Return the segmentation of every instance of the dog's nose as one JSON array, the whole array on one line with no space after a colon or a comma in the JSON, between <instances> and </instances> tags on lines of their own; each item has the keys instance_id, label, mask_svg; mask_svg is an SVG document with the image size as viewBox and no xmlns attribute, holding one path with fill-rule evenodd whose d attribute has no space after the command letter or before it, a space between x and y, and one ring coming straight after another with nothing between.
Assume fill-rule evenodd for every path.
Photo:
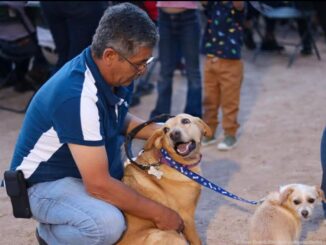
<instances>
[{"instance_id":1,"label":"dog's nose","mask_svg":"<svg viewBox=\"0 0 326 245\"><path fill-rule=\"evenodd\" d=\"M171 131L170 138L175 142L181 141L181 132L178 130L174 130L172 133Z\"/></svg>"},{"instance_id":2,"label":"dog's nose","mask_svg":"<svg viewBox=\"0 0 326 245\"><path fill-rule=\"evenodd\" d=\"M307 217L309 213L307 210L303 210L301 213L304 218L308 218Z\"/></svg>"}]
</instances>

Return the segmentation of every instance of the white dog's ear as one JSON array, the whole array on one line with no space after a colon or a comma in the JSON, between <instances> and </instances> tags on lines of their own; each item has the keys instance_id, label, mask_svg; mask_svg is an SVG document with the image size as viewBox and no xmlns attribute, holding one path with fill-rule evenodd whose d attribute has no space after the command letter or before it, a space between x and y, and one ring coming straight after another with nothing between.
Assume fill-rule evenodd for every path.
<instances>
[{"instance_id":1,"label":"white dog's ear","mask_svg":"<svg viewBox=\"0 0 326 245\"><path fill-rule=\"evenodd\" d=\"M280 205L284 204L288 199L291 194L293 193L294 189L291 187L287 187L287 188L281 191L280 196L280 200L279 198L280 204Z\"/></svg>"},{"instance_id":2,"label":"white dog's ear","mask_svg":"<svg viewBox=\"0 0 326 245\"><path fill-rule=\"evenodd\" d=\"M145 151L150 149L154 147L158 149L160 149L162 146L162 140L164 136L164 132L163 129L157 129L153 134L146 142L144 146L144 149Z\"/></svg>"},{"instance_id":3,"label":"white dog's ear","mask_svg":"<svg viewBox=\"0 0 326 245\"><path fill-rule=\"evenodd\" d=\"M326 200L324 192L319 186L314 186L318 195L318 198L323 201L326 202Z\"/></svg>"},{"instance_id":4,"label":"white dog's ear","mask_svg":"<svg viewBox=\"0 0 326 245\"><path fill-rule=\"evenodd\" d=\"M196 120L196 121L198 124L202 132L202 135L208 137L212 137L212 131L208 125L201 119L197 117Z\"/></svg>"}]
</instances>

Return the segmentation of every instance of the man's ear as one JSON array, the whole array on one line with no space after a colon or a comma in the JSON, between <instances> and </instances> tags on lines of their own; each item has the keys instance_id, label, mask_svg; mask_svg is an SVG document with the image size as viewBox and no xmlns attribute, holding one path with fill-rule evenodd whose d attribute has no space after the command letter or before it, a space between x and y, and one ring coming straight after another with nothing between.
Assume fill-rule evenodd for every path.
<instances>
[{"instance_id":1,"label":"man's ear","mask_svg":"<svg viewBox=\"0 0 326 245\"><path fill-rule=\"evenodd\" d=\"M160 149L162 146L162 141L164 134L163 130L161 129L156 129L153 134L146 142L144 146L144 151L149 150L154 147L158 149Z\"/></svg>"},{"instance_id":2,"label":"man's ear","mask_svg":"<svg viewBox=\"0 0 326 245\"><path fill-rule=\"evenodd\" d=\"M196 121L198 124L202 132L202 135L208 137L212 137L212 131L208 125L201 119L197 117L196 120Z\"/></svg>"},{"instance_id":3,"label":"man's ear","mask_svg":"<svg viewBox=\"0 0 326 245\"><path fill-rule=\"evenodd\" d=\"M319 186L315 186L316 191L318 195L318 198L323 201L326 202L326 200L324 192Z\"/></svg>"},{"instance_id":4,"label":"man's ear","mask_svg":"<svg viewBox=\"0 0 326 245\"><path fill-rule=\"evenodd\" d=\"M102 58L105 62L106 64L110 65L115 56L117 55L115 51L111 48L106 48L103 53L103 57Z\"/></svg>"},{"instance_id":5,"label":"man's ear","mask_svg":"<svg viewBox=\"0 0 326 245\"><path fill-rule=\"evenodd\" d=\"M280 205L282 205L288 200L289 196L293 193L294 189L292 187L288 187L280 193Z\"/></svg>"}]
</instances>

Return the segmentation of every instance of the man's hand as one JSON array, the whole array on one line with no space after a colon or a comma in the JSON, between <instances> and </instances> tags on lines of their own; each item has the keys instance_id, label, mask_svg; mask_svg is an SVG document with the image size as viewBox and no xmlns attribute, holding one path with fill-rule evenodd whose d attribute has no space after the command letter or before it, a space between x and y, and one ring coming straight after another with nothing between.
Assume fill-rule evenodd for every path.
<instances>
[{"instance_id":1,"label":"man's hand","mask_svg":"<svg viewBox=\"0 0 326 245\"><path fill-rule=\"evenodd\" d=\"M167 208L165 208L161 214L161 215L155 218L154 222L157 227L158 228L162 230L175 230L180 233L181 232L184 230L184 223L182 219L179 215L178 213L171 209Z\"/></svg>"}]
</instances>

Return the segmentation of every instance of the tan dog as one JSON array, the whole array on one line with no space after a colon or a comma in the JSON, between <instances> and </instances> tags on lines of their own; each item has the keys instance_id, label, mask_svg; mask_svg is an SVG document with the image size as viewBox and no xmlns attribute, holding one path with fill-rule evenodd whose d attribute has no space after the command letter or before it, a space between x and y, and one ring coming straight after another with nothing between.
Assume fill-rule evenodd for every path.
<instances>
[{"instance_id":1,"label":"tan dog","mask_svg":"<svg viewBox=\"0 0 326 245\"><path fill-rule=\"evenodd\" d=\"M127 230L118 244L135 245L150 245L157 244L178 245L190 243L191 244L201 244L195 225L194 216L196 205L199 198L201 188L200 185L180 173L166 164L161 164L157 172L162 174L161 178L154 176L132 164L126 166L123 182L136 190L143 195L164 205L178 212L184 221L185 227L183 234L180 234L175 231L168 231L160 230L149 220L142 219L125 213L127 224ZM136 159L137 163L147 164L159 162L160 149L164 148L174 160L184 165L190 166L199 162L201 157L200 150L202 136L212 134L209 128L201 119L185 114L180 114L168 120L161 129L155 131L145 144L144 150ZM195 167L190 167L193 172L200 173L200 169L197 164Z\"/></svg>"},{"instance_id":2,"label":"tan dog","mask_svg":"<svg viewBox=\"0 0 326 245\"><path fill-rule=\"evenodd\" d=\"M300 184L290 184L280 188L279 192L272 192L267 196L261 206L258 207L251 221L249 235L249 237L251 244L272 244L270 245L292 244L299 239L301 231L301 219L306 219L311 216L314 206L318 199L325 199L323 191L319 187Z\"/></svg>"}]
</instances>

